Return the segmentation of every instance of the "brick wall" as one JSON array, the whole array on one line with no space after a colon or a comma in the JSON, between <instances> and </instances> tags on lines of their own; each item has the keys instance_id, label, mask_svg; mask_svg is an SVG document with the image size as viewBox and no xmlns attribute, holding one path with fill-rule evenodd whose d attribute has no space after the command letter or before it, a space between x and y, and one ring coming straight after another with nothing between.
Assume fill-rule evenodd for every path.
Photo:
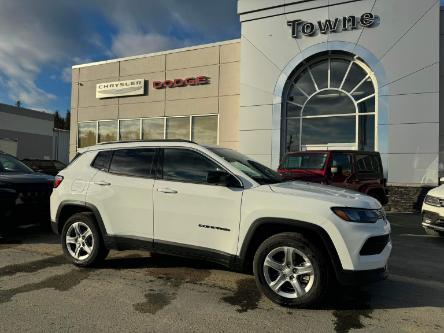
<instances>
[{"instance_id":1,"label":"brick wall","mask_svg":"<svg viewBox=\"0 0 444 333\"><path fill-rule=\"evenodd\" d=\"M405 186L388 186L389 196L389 203L385 207L386 211L395 212L416 212L420 211L425 196L429 190L433 188L428 186L421 187Z\"/></svg>"}]
</instances>

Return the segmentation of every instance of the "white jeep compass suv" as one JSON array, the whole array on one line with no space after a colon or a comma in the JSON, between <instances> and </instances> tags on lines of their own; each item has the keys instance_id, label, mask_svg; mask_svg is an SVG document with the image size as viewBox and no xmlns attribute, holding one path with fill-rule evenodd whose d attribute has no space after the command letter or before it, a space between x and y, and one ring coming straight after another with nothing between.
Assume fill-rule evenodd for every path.
<instances>
[{"instance_id":1,"label":"white jeep compass suv","mask_svg":"<svg viewBox=\"0 0 444 333\"><path fill-rule=\"evenodd\" d=\"M253 271L259 288L271 301L288 306L311 306L320 302L328 289L329 282L336 278L341 284L353 284L383 279L387 273L386 265L391 251L390 227L379 201L360 193L322 185L298 182L283 183L276 172L235 151L217 147L204 147L188 141L153 141L103 144L81 150L75 160L57 176L51 198L51 214L53 231L60 234L64 253L75 264L81 266L92 265L105 258L109 250L144 249L154 252L194 258L216 262L237 270L242 269Z\"/></svg>"}]
</instances>

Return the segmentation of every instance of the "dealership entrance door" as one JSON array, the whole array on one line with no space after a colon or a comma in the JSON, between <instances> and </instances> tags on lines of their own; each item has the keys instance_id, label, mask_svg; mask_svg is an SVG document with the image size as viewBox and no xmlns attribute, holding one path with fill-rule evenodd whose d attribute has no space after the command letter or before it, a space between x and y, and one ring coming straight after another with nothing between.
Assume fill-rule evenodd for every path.
<instances>
[{"instance_id":1,"label":"dealership entrance door","mask_svg":"<svg viewBox=\"0 0 444 333\"><path fill-rule=\"evenodd\" d=\"M313 150L336 150L340 149L373 151L376 149L377 97L375 78L369 67L359 58L351 54L342 52L338 53L330 52L316 55L308 59L292 73L286 84L283 97L282 120L281 154L294 151Z\"/></svg>"}]
</instances>

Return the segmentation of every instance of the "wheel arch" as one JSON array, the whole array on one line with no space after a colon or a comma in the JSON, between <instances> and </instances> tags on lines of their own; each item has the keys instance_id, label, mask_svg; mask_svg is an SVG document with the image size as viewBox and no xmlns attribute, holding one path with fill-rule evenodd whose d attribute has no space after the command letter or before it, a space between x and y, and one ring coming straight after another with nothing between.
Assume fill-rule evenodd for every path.
<instances>
[{"instance_id":1,"label":"wheel arch","mask_svg":"<svg viewBox=\"0 0 444 333\"><path fill-rule=\"evenodd\" d=\"M248 269L248 265L252 260L257 249L264 240L276 234L284 232L297 232L305 235L311 240L315 242L325 250L331 264L337 276L339 275L342 270L342 265L338 254L332 240L326 231L322 227L309 222L306 222L297 220L280 218L273 218L261 218L254 221L247 232L239 253L240 265L243 269Z\"/></svg>"},{"instance_id":2,"label":"wheel arch","mask_svg":"<svg viewBox=\"0 0 444 333\"><path fill-rule=\"evenodd\" d=\"M61 234L63 228L68 219L73 215L77 213L87 212L92 213L103 237L107 235L106 229L99 211L94 205L80 201L63 201L60 205L57 211L56 218L57 230L58 234Z\"/></svg>"}]
</instances>

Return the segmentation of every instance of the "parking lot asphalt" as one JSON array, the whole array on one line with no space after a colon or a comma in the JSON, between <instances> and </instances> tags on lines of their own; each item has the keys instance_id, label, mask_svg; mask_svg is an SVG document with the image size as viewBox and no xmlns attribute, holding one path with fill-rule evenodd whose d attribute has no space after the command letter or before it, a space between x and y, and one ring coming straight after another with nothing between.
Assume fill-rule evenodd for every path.
<instances>
[{"instance_id":1,"label":"parking lot asphalt","mask_svg":"<svg viewBox=\"0 0 444 333\"><path fill-rule=\"evenodd\" d=\"M34 227L21 228L13 233L0 235L0 332L47 332L51 331L84 332L181 332L272 332L444 332L444 238L428 237L419 225L420 216L412 214L389 214L392 226L393 252L390 262L390 276L386 281L359 288L335 288L323 307L315 310L289 309L275 305L259 294L252 276L229 271L216 265L166 256L154 255L142 251L112 252L101 268L79 269L64 260L57 236Z\"/></svg>"}]
</instances>

